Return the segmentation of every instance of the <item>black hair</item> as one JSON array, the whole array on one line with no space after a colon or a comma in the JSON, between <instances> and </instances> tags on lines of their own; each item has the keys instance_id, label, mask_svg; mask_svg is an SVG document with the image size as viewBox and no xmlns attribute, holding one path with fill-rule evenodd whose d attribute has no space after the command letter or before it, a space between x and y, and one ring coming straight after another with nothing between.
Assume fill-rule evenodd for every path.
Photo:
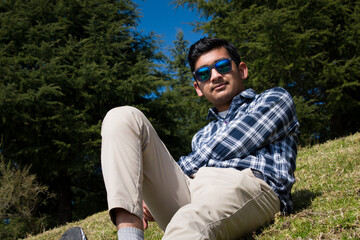
<instances>
[{"instance_id":1,"label":"black hair","mask_svg":"<svg viewBox=\"0 0 360 240\"><path fill-rule=\"evenodd\" d=\"M195 68L195 64L196 62L200 57L202 55L214 49L220 48L223 47L226 49L229 54L231 58L236 64L237 67L240 63L240 56L233 44L223 39L204 37L199 40L191 46L189 50L188 57L189 64L191 68L191 72L194 72Z\"/></svg>"}]
</instances>

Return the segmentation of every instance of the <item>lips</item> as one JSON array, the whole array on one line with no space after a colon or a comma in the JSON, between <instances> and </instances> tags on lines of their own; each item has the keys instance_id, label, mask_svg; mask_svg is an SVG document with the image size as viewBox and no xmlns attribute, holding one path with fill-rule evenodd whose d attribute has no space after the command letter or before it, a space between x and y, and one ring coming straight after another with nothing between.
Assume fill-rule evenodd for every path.
<instances>
[{"instance_id":1,"label":"lips","mask_svg":"<svg viewBox=\"0 0 360 240\"><path fill-rule=\"evenodd\" d=\"M221 90L228 84L225 82L220 82L222 83L215 84L212 89L212 91Z\"/></svg>"}]
</instances>

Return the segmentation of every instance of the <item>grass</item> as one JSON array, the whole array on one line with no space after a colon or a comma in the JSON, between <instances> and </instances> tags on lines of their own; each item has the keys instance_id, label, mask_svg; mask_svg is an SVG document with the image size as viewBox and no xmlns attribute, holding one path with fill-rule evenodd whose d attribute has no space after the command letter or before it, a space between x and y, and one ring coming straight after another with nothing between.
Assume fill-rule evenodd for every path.
<instances>
[{"instance_id":1,"label":"grass","mask_svg":"<svg viewBox=\"0 0 360 240\"><path fill-rule=\"evenodd\" d=\"M295 208L294 213L287 216L277 215L274 222L253 233L245 238L250 239L360 239L360 132L353 135L311 147L300 149L297 160L296 182L292 190ZM35 236L29 236L26 240L44 240L59 239L66 230L74 226L82 226L89 240L108 239L116 239L116 231L109 219L107 211L98 213L80 221L71 223L45 232ZM145 239L157 240L161 238L163 233L155 223L151 223L149 228L145 233Z\"/></svg>"}]
</instances>

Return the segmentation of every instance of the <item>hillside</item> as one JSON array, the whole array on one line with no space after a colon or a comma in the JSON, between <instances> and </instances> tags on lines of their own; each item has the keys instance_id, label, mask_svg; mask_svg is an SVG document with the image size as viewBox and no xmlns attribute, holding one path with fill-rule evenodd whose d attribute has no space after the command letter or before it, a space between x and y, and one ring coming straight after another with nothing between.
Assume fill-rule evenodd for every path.
<instances>
[{"instance_id":1,"label":"hillside","mask_svg":"<svg viewBox=\"0 0 360 240\"><path fill-rule=\"evenodd\" d=\"M274 222L248 237L250 239L360 239L360 133L308 148L301 148L298 153L296 176L297 181L293 188L293 197L295 205L295 212L288 216L277 216ZM98 213L78 222L69 223L68 225L53 229L38 235L25 238L29 240L58 240L65 230L74 226L79 226L83 228L89 240L108 239L116 239L116 232L109 219L107 211ZM162 233L155 224L151 224L149 229L145 233L145 238L154 240L161 239Z\"/></svg>"}]
</instances>

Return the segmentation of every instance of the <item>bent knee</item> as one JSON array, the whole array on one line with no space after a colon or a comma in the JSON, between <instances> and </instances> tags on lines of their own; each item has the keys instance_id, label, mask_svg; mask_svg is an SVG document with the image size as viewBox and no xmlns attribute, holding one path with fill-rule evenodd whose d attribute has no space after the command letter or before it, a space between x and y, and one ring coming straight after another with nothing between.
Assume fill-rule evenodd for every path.
<instances>
[{"instance_id":1,"label":"bent knee","mask_svg":"<svg viewBox=\"0 0 360 240\"><path fill-rule=\"evenodd\" d=\"M141 113L141 111L134 107L130 106L122 106L118 107L115 107L108 111L104 119L110 118L114 118L114 117L118 118L118 117L122 118L126 118L127 117L132 116L135 114Z\"/></svg>"},{"instance_id":2,"label":"bent knee","mask_svg":"<svg viewBox=\"0 0 360 240\"><path fill-rule=\"evenodd\" d=\"M134 107L130 106L120 106L122 107L117 107L112 109L108 111L104 118L103 122L111 121L114 120L118 121L122 119L133 119L135 115L143 115L141 111Z\"/></svg>"},{"instance_id":3,"label":"bent knee","mask_svg":"<svg viewBox=\"0 0 360 240\"><path fill-rule=\"evenodd\" d=\"M122 107L117 107L112 109L108 111L103 120L102 125L102 132L106 129L110 127L114 131L117 127L124 126L129 124L133 124L135 119L139 118L144 116L142 112L136 108L131 106L120 106Z\"/></svg>"}]
</instances>

